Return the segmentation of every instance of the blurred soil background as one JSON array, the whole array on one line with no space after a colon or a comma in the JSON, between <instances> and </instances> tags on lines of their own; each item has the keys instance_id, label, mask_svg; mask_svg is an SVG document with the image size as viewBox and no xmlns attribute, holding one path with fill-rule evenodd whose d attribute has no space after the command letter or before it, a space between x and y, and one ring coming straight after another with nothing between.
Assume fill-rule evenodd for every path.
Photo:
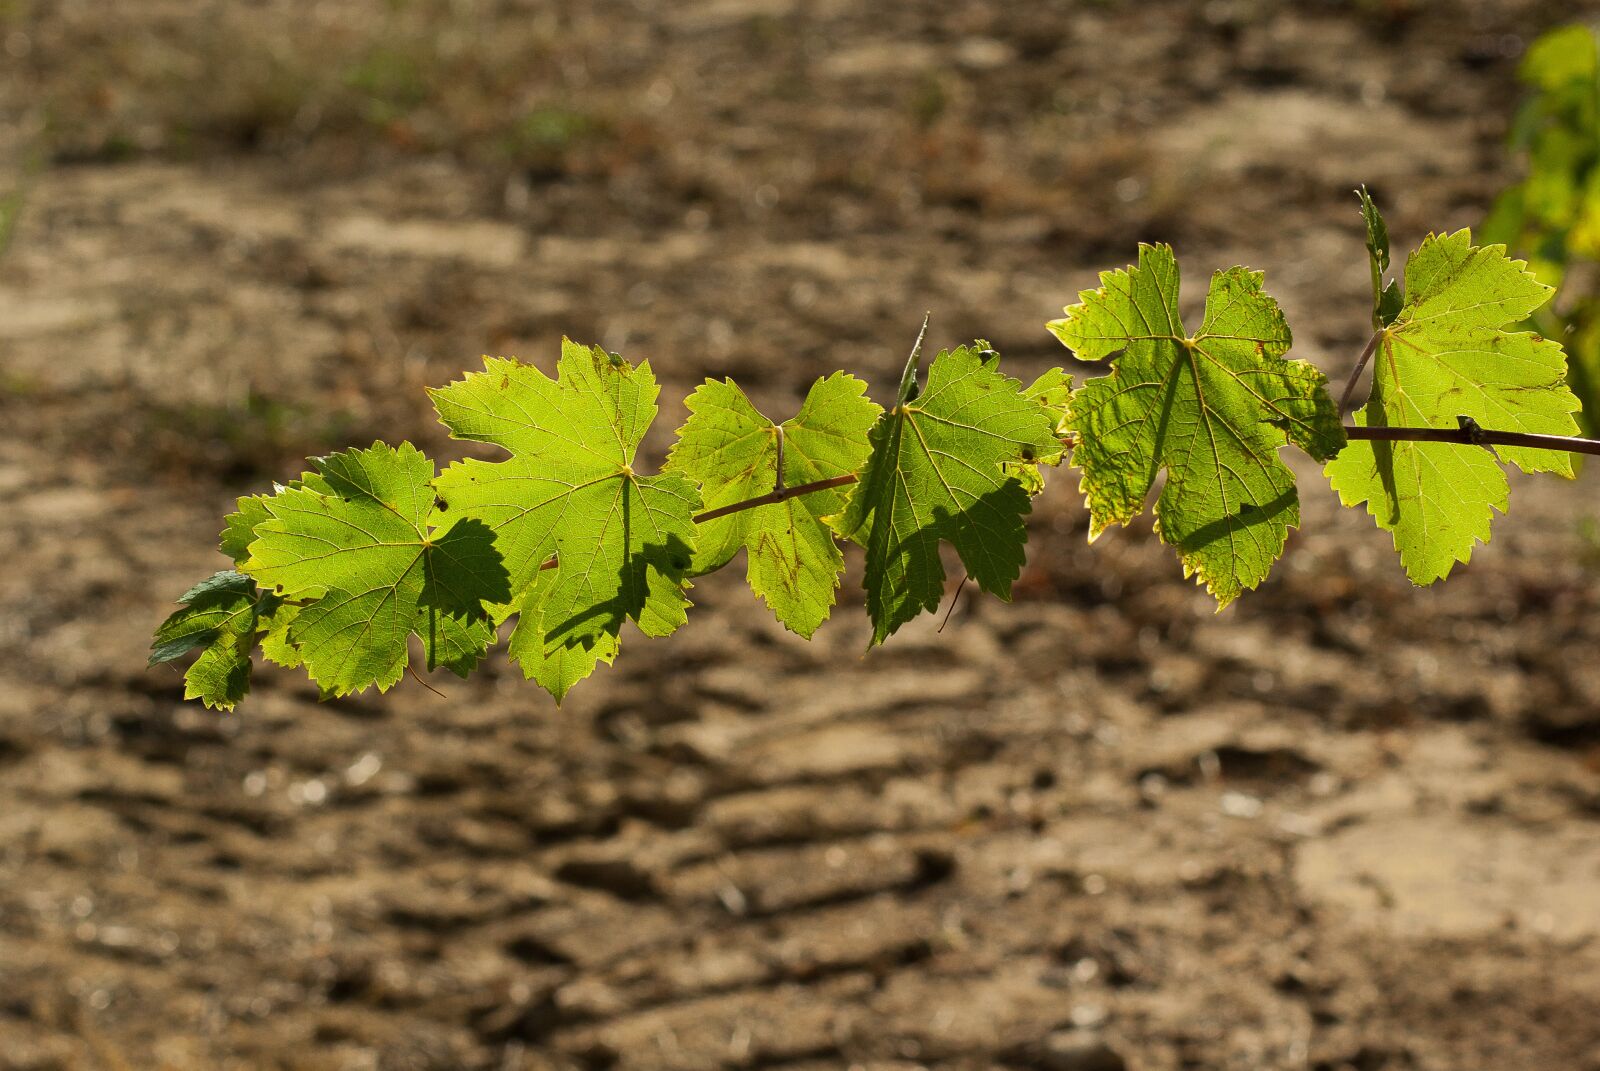
<instances>
[{"instance_id":1,"label":"blurred soil background","mask_svg":"<svg viewBox=\"0 0 1600 1071\"><path fill-rule=\"evenodd\" d=\"M790 413L814 376L848 367L885 394L926 309L937 346L986 336L1028 377L1066 357L1041 325L1145 240L1173 241L1189 271L1191 309L1212 267L1263 267L1297 334L1296 352L1342 378L1367 335L1367 276L1353 186L1371 185L1404 249L1432 230L1476 224L1514 168L1503 151L1520 52L1538 32L1594 6L1526 0L1211 1L789 0L0 0L0 1068L353 1071L680 1069L1411 1071L1600 1070L1600 550L1593 468L1576 486L1519 479L1494 541L1445 586L1414 590L1365 513L1342 510L1306 464L1305 529L1264 589L1219 615L1143 523L1090 546L1072 475L1058 476L1038 503L1016 603L964 599L942 635L924 620L872 654L855 589L813 645L784 634L731 570L696 585L699 613L671 640L633 641L559 710L496 655L477 679L322 704L303 677L266 670L233 717L185 704L177 672L143 668L149 634L189 583L223 566L214 539L233 498L297 474L301 455L401 437L454 458L422 392L498 352L552 366L562 333L650 360L664 383L653 464L702 376L734 375L770 413Z\"/></svg>"}]
</instances>

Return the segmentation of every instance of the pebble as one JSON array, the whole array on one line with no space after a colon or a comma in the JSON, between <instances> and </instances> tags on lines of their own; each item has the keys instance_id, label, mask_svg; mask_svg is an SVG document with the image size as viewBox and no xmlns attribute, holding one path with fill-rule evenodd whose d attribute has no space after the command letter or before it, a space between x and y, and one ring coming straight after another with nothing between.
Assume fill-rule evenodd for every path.
<instances>
[{"instance_id":1,"label":"pebble","mask_svg":"<svg viewBox=\"0 0 1600 1071\"><path fill-rule=\"evenodd\" d=\"M1040 1050L1037 1067L1042 1071L1128 1071L1128 1062L1100 1036L1089 1029L1063 1029L1046 1038Z\"/></svg>"},{"instance_id":2,"label":"pebble","mask_svg":"<svg viewBox=\"0 0 1600 1071\"><path fill-rule=\"evenodd\" d=\"M1127 1065L1122 1056L1093 1031L1084 1029L1068 1029L1053 1033L1045 1039L1041 1048L1038 1066L1042 1071L1126 1071Z\"/></svg>"}]
</instances>

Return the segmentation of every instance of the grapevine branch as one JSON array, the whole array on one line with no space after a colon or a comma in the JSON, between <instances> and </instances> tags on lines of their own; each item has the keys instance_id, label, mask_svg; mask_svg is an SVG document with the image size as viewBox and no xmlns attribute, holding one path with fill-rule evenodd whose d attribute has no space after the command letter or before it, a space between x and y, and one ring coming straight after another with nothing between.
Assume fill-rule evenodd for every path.
<instances>
[{"instance_id":1,"label":"grapevine branch","mask_svg":"<svg viewBox=\"0 0 1600 1071\"><path fill-rule=\"evenodd\" d=\"M1463 425L1456 429L1412 427L1362 427L1346 425L1345 430L1350 440L1435 442L1467 445L1518 447L1560 451L1600 456L1600 440L1577 437L1483 429L1469 418L1462 418ZM846 486L858 482L855 474L839 476L790 487L780 486L772 492L699 514L693 518L697 524L739 512L825 490Z\"/></svg>"},{"instance_id":2,"label":"grapevine branch","mask_svg":"<svg viewBox=\"0 0 1600 1071\"><path fill-rule=\"evenodd\" d=\"M1518 447L1600 455L1600 440L1544 434L1500 431L1482 428L1470 417L1460 416L1458 429L1410 427L1368 427L1344 426L1350 440L1435 442L1467 445ZM1348 415L1352 398L1361 376L1384 332L1380 328L1373 333L1352 370L1339 400L1338 411L1341 418Z\"/></svg>"},{"instance_id":3,"label":"grapevine branch","mask_svg":"<svg viewBox=\"0 0 1600 1071\"><path fill-rule=\"evenodd\" d=\"M1499 431L1482 428L1469 417L1459 417L1460 427L1456 429L1409 427L1360 427L1345 425L1345 432L1350 440L1435 442L1467 445L1520 447L1562 451L1600 456L1600 440L1552 435ZM761 506L783 502L791 498L857 483L856 475L848 474L790 487L786 486L784 478L784 433L780 425L775 430L777 450L777 472L774 491L699 514L692 519L698 524ZM1338 411L1341 418L1347 415L1357 385L1383 334L1381 328L1372 334L1352 370L1339 400ZM913 350L914 357L919 350L929 322L926 317Z\"/></svg>"},{"instance_id":4,"label":"grapevine branch","mask_svg":"<svg viewBox=\"0 0 1600 1071\"><path fill-rule=\"evenodd\" d=\"M1470 445L1517 447L1552 450L1600 456L1600 440L1556 435L1500 431L1481 428L1469 418L1461 418L1462 426L1457 429L1410 427L1345 427L1346 435L1353 440L1434 442Z\"/></svg>"},{"instance_id":5,"label":"grapevine branch","mask_svg":"<svg viewBox=\"0 0 1600 1071\"><path fill-rule=\"evenodd\" d=\"M951 617L970 576L964 574L953 595L945 613L936 632L942 634Z\"/></svg>"},{"instance_id":6,"label":"grapevine branch","mask_svg":"<svg viewBox=\"0 0 1600 1071\"><path fill-rule=\"evenodd\" d=\"M432 685L418 674L412 666L408 663L406 667L406 671L409 676L421 686L439 698L443 699L448 697L442 691Z\"/></svg>"},{"instance_id":7,"label":"grapevine branch","mask_svg":"<svg viewBox=\"0 0 1600 1071\"><path fill-rule=\"evenodd\" d=\"M791 487L786 487L784 473L784 432L781 425L775 428L777 456L777 472L774 491L766 494L701 513L692 518L698 524L764 505L780 503L794 497L849 485L858 482L855 474L847 474ZM927 312L908 360L913 364L918 360L931 318L931 312Z\"/></svg>"},{"instance_id":8,"label":"grapevine branch","mask_svg":"<svg viewBox=\"0 0 1600 1071\"><path fill-rule=\"evenodd\" d=\"M438 469L410 443L348 451L316 462L329 481L357 470L368 478L347 497L317 483L243 500L223 539L236 565L194 586L155 634L153 663L204 650L185 674L185 695L231 710L248 688L251 656L242 641L281 637L322 688L340 695L395 683L378 670L397 665L434 692L410 664L408 628L375 637L372 608L323 596L360 571L400 588L417 561L404 547L440 548L480 584L460 631L430 645L428 654L464 677L497 636L494 609L538 571L571 568L584 582L548 585L551 604L516 626L525 643L576 649L578 641L550 635L542 616L563 613L576 622L609 615L577 637L592 654L523 664L557 700L599 661L610 661L623 618L681 623L681 590L693 565L693 526L802 496L856 486L842 517L853 531L870 525L864 580L875 645L947 597L942 630L957 608L968 578L949 591L939 565L941 514L969 516L982 538L1000 540L1002 555L981 555L969 579L1002 595L1016 577L1001 566L1021 555L1027 504L1012 477L1016 467L1074 448L1087 494L1138 469L1150 483L1165 468L1168 492L1240 472L1237 461L1293 476L1274 456L1284 441L1251 441L1205 466L1172 457L1165 421L1210 419L1198 382L1185 394L1182 353L1201 344L1178 335L1124 337L1116 332L1131 272L1148 271L1168 308L1178 303L1176 260L1169 247L1145 245L1138 261L1048 327L1083 359L1101 359L1147 342L1134 363L1172 361L1162 395L1125 403L1145 410L1113 425L1090 418L1113 383L1095 380L1074 390L1059 367L1028 388L996 370L998 355L983 342L939 354L928 373L939 389L920 397L919 360L927 319L909 356L890 412L870 401L859 378L819 378L798 418L779 426L754 411L731 381L709 381L696 392L667 471L702 488L706 506L724 499L725 461L744 480L776 461L767 493L694 513L681 489L640 482L629 488L676 547L669 561L639 554L624 523L619 537L598 492L564 503L559 521L512 532L522 557L507 564L503 534L478 515L445 527L405 513L379 494L386 487L432 488L437 506L467 486L480 506L541 508L498 484L523 478L524 466ZM1333 406L1320 376L1290 375L1272 363L1277 335L1208 355L1225 374L1282 374L1289 401L1311 407L1306 450L1320 457L1337 454L1344 441L1439 443L1487 449L1532 449L1600 456L1600 439L1487 428L1457 410L1455 381L1431 372L1425 358L1453 347L1462 324L1421 317L1406 321L1417 352L1392 358L1414 372L1420 403L1401 410L1379 393L1353 417L1354 394L1393 327L1372 333ZM647 367L565 339L555 379L504 359L486 358L484 369L433 393L441 419L457 438L492 440L476 415L514 411L538 422L540 407L572 407L584 416L576 438L546 433L513 444L512 453L570 492L634 475L631 468L572 461L556 438L610 459L609 424L630 459L649 423L608 390L611 376L635 384L634 397L655 399L655 381ZM1346 452L1327 469L1346 504L1396 496L1396 517L1374 516L1392 532L1406 573L1420 585L1444 578L1472 543L1398 515L1412 505L1384 474ZM784 625L808 637L832 608L842 557L830 556L833 583L799 559L800 541L756 563L766 532L736 532L752 553L751 582ZM1546 391L1524 398L1498 379L1476 384L1514 426L1577 430L1559 352L1536 337L1468 318L1466 326L1490 332L1506 356L1549 371ZM1221 606L1262 581L1283 549L1281 538L1218 557L1178 548L1189 573L1198 573ZM1476 282L1534 300L1544 290L1498 247L1486 247ZM1430 237L1410 259L1427 280L1477 250L1464 233ZM1268 318L1279 315L1257 276L1240 267L1215 277L1207 305L1223 292ZM791 486L787 470L787 431L832 436L799 476L832 475ZM950 441L903 453L901 429L933 422ZM872 481L890 472L929 497L897 515L892 480ZM786 522L830 542L838 535L821 517L793 515ZM638 605L618 606L636 582L635 563L657 570ZM1174 501L1175 517L1210 523L1213 503ZM292 609L288 620L262 611L266 589ZM614 595L595 566L620 561ZM1257 396L1266 408L1256 419L1277 422L1289 410ZM419 613L429 601L407 586L405 613ZM334 570L323 561L333 551L360 555ZM1278 483L1241 477L1247 490L1265 492ZM1221 521L1257 526L1263 519L1241 514ZM730 457L722 452L736 434L744 453ZM1492 506L1495 488L1484 484L1477 499ZM1463 493L1457 511L1471 511L1475 500Z\"/></svg>"}]
</instances>

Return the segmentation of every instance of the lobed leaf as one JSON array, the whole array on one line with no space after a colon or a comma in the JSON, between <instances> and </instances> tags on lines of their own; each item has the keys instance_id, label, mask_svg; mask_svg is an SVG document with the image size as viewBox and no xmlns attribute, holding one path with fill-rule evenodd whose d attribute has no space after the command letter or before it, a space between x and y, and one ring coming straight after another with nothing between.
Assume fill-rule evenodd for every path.
<instances>
[{"instance_id":1,"label":"lobed leaf","mask_svg":"<svg viewBox=\"0 0 1600 1071\"><path fill-rule=\"evenodd\" d=\"M214 574L178 598L182 608L169 616L156 631L148 665L177 660L195 649L202 653L185 671L185 699L200 699L209 708L230 710L249 692L252 664L250 658L258 637L282 605L279 597L261 591L250 577L228 569Z\"/></svg>"},{"instance_id":2,"label":"lobed leaf","mask_svg":"<svg viewBox=\"0 0 1600 1071\"><path fill-rule=\"evenodd\" d=\"M1283 550L1289 528L1298 525L1299 505L1293 474L1277 454L1291 442L1320 460L1334 456L1345 439L1322 373L1304 362L1283 359L1292 338L1277 303L1262 291L1262 274L1238 267L1213 274L1200 332L1190 337L1179 317L1179 270L1170 246L1141 245L1137 266L1101 274L1101 289L1087 292L1048 328L1081 359L1093 361L1115 356L1110 375L1089 381L1073 393L1065 426L1076 438L1074 457L1091 514L1091 540L1112 524L1125 524L1138 515L1159 474L1167 478L1155 508L1159 536L1178 550L1187 575L1196 575L1222 607L1263 580Z\"/></svg>"},{"instance_id":3,"label":"lobed leaf","mask_svg":"<svg viewBox=\"0 0 1600 1071\"><path fill-rule=\"evenodd\" d=\"M1495 430L1575 435L1578 401L1565 384L1566 361L1560 345L1530 332L1506 330L1548 301L1552 289L1536 280L1523 261L1509 259L1503 246L1474 247L1469 230L1429 236L1407 260L1405 271L1406 304L1394 321L1383 329L1374 356L1372 388L1368 403L1353 415L1357 426L1455 428L1463 416ZM1469 561L1474 543L1488 541L1493 511L1506 509L1509 485L1493 450L1442 443L1352 441L1324 470L1345 506L1365 504L1379 526L1390 531L1408 576L1416 584L1428 584L1447 576L1455 563ZM1525 448L1498 448L1498 455L1525 471L1573 475L1569 454Z\"/></svg>"},{"instance_id":4,"label":"lobed leaf","mask_svg":"<svg viewBox=\"0 0 1600 1071\"><path fill-rule=\"evenodd\" d=\"M864 544L866 552L865 587L876 645L922 611L936 610L944 591L945 574L938 551L941 539L952 544L971 578L984 590L1006 599L1024 561L1025 532L1022 519L1030 510L1029 493L1006 468L1061 455L1049 409L1024 393L1020 383L998 372L999 355L983 341L939 354L929 366L926 389L918 388L919 355L915 350L906 364L895 406L880 417L869 435L872 452L841 513L830 520L838 535Z\"/></svg>"},{"instance_id":5,"label":"lobed leaf","mask_svg":"<svg viewBox=\"0 0 1600 1071\"><path fill-rule=\"evenodd\" d=\"M1042 492L1044 487L1043 467L1059 465L1065 456L1065 447L1061 445L1061 437L1066 434L1066 419L1071 397L1072 377L1058 366L1043 373L1031 384L1023 389L1023 394L1041 406L1050 418L1057 441L1055 449L1038 457L1037 461L1006 466L1006 471L1014 474L1030 496L1035 496Z\"/></svg>"},{"instance_id":6,"label":"lobed leaf","mask_svg":"<svg viewBox=\"0 0 1600 1071\"><path fill-rule=\"evenodd\" d=\"M467 516L433 524L433 462L406 442L396 449L380 444L315 460L318 481L282 490L261 503L270 517L257 522L242 571L291 600L311 600L286 621L279 648L285 660L298 660L323 690L340 696L375 685L382 691L397 682L408 662L408 636L421 638L430 669L441 665L464 677L476 664L495 635L488 608L509 598L506 572L487 526Z\"/></svg>"},{"instance_id":7,"label":"lobed leaf","mask_svg":"<svg viewBox=\"0 0 1600 1071\"><path fill-rule=\"evenodd\" d=\"M782 457L782 486L795 487L856 472L869 455L868 431L883 410L864 396L865 383L842 372L814 382L798 414L778 426L761 414L731 380L704 382L685 402L691 413L670 454L667 468L699 484L707 512L768 494L779 485L779 461ZM742 549L747 551L747 581L785 627L809 639L829 616L844 565L843 556L823 518L843 508L847 493L839 489L820 491L710 519L700 525L693 570L697 576L723 567Z\"/></svg>"},{"instance_id":8,"label":"lobed leaf","mask_svg":"<svg viewBox=\"0 0 1600 1071\"><path fill-rule=\"evenodd\" d=\"M693 483L675 473L644 477L632 468L638 445L655 417L658 389L647 362L635 368L615 355L564 340L556 378L513 360L485 358L485 370L431 393L440 418L454 438L496 444L511 455L500 463L469 460L451 466L436 481L441 501L434 519L467 516L490 529L508 574L508 597L493 612L497 620L519 613L510 651L526 673L560 700L575 681L614 656L623 622L632 619L646 635L665 636L684 623L696 535L692 518L701 503Z\"/></svg>"}]
</instances>

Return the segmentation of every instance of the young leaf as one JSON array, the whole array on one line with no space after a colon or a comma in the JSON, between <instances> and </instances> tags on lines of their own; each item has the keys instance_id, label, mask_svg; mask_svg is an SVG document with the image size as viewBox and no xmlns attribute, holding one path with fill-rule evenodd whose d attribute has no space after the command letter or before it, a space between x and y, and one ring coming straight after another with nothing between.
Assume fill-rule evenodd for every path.
<instances>
[{"instance_id":1,"label":"young leaf","mask_svg":"<svg viewBox=\"0 0 1600 1071\"><path fill-rule=\"evenodd\" d=\"M249 577L230 570L217 573L189 590L177 600L183 607L168 617L156 632L149 660L151 666L175 660L198 648L202 653L185 673L185 699L200 699L207 707L231 710L250 689L251 653L259 633L265 629L267 620L282 604L277 596L261 591Z\"/></svg>"},{"instance_id":2,"label":"young leaf","mask_svg":"<svg viewBox=\"0 0 1600 1071\"><path fill-rule=\"evenodd\" d=\"M1390 245L1386 222L1366 189L1363 185L1357 191L1366 228L1366 240L1374 301L1373 322L1376 330L1395 320L1403 303L1403 297L1397 281L1391 279L1386 283L1384 277L1390 267Z\"/></svg>"},{"instance_id":3,"label":"young leaf","mask_svg":"<svg viewBox=\"0 0 1600 1071\"><path fill-rule=\"evenodd\" d=\"M1030 496L1037 496L1044 488L1043 467L1059 465L1065 454L1065 448L1060 445L1059 437L1065 433L1066 418L1071 396L1072 378L1058 366L1043 373L1031 384L1023 390L1023 394L1040 405L1049 416L1058 439L1057 446L1053 453L1040 456L1036 462L1007 466L1006 470L1016 476Z\"/></svg>"},{"instance_id":4,"label":"young leaf","mask_svg":"<svg viewBox=\"0 0 1600 1071\"><path fill-rule=\"evenodd\" d=\"M1407 303L1393 323L1383 329L1375 354L1371 396L1353 418L1358 426L1455 428L1463 415L1494 430L1575 435L1578 401L1564 383L1565 357L1559 344L1530 333L1505 330L1547 302L1551 292L1499 246L1475 247L1467 230L1444 236L1430 235L1408 259L1405 271ZM1493 510L1507 508L1508 488L1504 473L1491 450L1443 443L1352 441L1324 470L1347 507L1364 502L1379 526L1390 531L1408 577L1420 586L1445 577L1456 561L1467 562L1475 542L1488 541ZM1497 448L1499 456L1524 470L1573 475L1570 454L1526 448Z\"/></svg>"},{"instance_id":5,"label":"young leaf","mask_svg":"<svg viewBox=\"0 0 1600 1071\"><path fill-rule=\"evenodd\" d=\"M271 496L263 495L241 497L238 501L236 512L226 516L224 529L221 534L220 547L223 553L234 560L236 564L244 562L249 557L249 546L255 537L255 527L271 517L265 503Z\"/></svg>"},{"instance_id":6,"label":"young leaf","mask_svg":"<svg viewBox=\"0 0 1600 1071\"><path fill-rule=\"evenodd\" d=\"M1119 353L1110 375L1090 381L1073 393L1066 428L1078 438L1074 452L1091 515L1091 540L1111 524L1125 524L1138 514L1161 468L1168 476L1155 508L1159 535L1179 551L1187 575L1196 575L1223 606L1264 579L1283 549L1289 528L1298 524L1299 506L1293 475L1277 454L1289 442L1321 460L1335 456L1345 439L1321 372L1303 362L1283 359L1292 338L1277 304L1262 291L1262 274L1237 267L1213 275L1200 332L1189 337L1178 316L1179 272L1170 247L1141 245L1137 267L1101 274L1101 289L1087 292L1048 328L1082 360L1102 360Z\"/></svg>"},{"instance_id":7,"label":"young leaf","mask_svg":"<svg viewBox=\"0 0 1600 1071\"><path fill-rule=\"evenodd\" d=\"M1004 467L1059 456L1061 450L1048 409L1023 393L1020 383L998 372L998 355L981 341L940 355L929 366L926 390L918 391L918 351L907 360L895 406L880 417L869 435L872 452L841 514L829 519L838 535L865 544L867 605L874 627L872 643L877 645L921 611L936 610L944 592L944 572L937 547L941 539L953 544L970 577L984 590L1006 599L1024 560L1025 533L1022 518L1031 509L1027 491Z\"/></svg>"},{"instance_id":8,"label":"young leaf","mask_svg":"<svg viewBox=\"0 0 1600 1071\"><path fill-rule=\"evenodd\" d=\"M882 409L864 397L865 383L841 372L814 382L798 415L777 426L759 412L732 381L703 383L685 402L691 414L670 454L667 468L700 484L705 508L710 511L767 494L779 486L794 487L856 472L871 451L866 436ZM819 491L708 520L700 525L693 570L698 575L724 567L741 548L747 549L747 575L750 585L786 627L808 639L829 616L844 558L822 518L843 507L846 493L839 489Z\"/></svg>"},{"instance_id":9,"label":"young leaf","mask_svg":"<svg viewBox=\"0 0 1600 1071\"><path fill-rule=\"evenodd\" d=\"M301 608L288 623L286 639L313 679L328 692L343 695L376 684L381 691L398 681L407 663L407 638L412 632L422 638L430 669L442 665L465 677L494 637L486 607L509 599L506 573L487 527L469 517L432 526L428 519L434 503L432 461L405 442L397 449L380 444L315 460L323 491L307 486L285 489L263 502L271 518L256 523L244 572L283 596L316 600Z\"/></svg>"},{"instance_id":10,"label":"young leaf","mask_svg":"<svg viewBox=\"0 0 1600 1071\"><path fill-rule=\"evenodd\" d=\"M686 620L686 579L692 564L698 496L693 484L676 473L644 477L633 470L634 453L655 416L658 389L647 362L635 368L613 354L564 340L556 379L517 361L487 357L484 370L431 393L440 417L454 438L496 444L512 454L509 460L494 463L471 460L452 465L436 482L442 502L437 517L468 515L489 526L507 566L511 604L521 613L510 647L525 671L560 698L576 679L613 655L623 621L631 619L649 636L668 635ZM538 669L554 659L563 669ZM582 648L586 653L563 653L561 648ZM542 568L553 556L555 568Z\"/></svg>"},{"instance_id":11,"label":"young leaf","mask_svg":"<svg viewBox=\"0 0 1600 1071\"><path fill-rule=\"evenodd\" d=\"M245 496L238 499L236 512L225 516L225 526L220 538L220 550L237 563L243 563L249 556L249 546L254 541L256 525L272 517L266 504L273 496L286 490L308 488L323 494L335 494L327 482L317 471L307 471L286 485L275 484L272 494Z\"/></svg>"},{"instance_id":12,"label":"young leaf","mask_svg":"<svg viewBox=\"0 0 1600 1071\"><path fill-rule=\"evenodd\" d=\"M263 614L260 620L261 633L259 638L262 655L268 661L285 668L298 668L304 665L303 659L298 649L290 639L289 628L305 605L280 603L270 614Z\"/></svg>"},{"instance_id":13,"label":"young leaf","mask_svg":"<svg viewBox=\"0 0 1600 1071\"><path fill-rule=\"evenodd\" d=\"M1058 366L1042 374L1030 385L1023 389L1023 394L1041 405L1051 417L1058 432L1064 430L1071 399L1072 383L1071 376ZM1057 454L1064 453L1064 448L1058 448Z\"/></svg>"}]
</instances>

